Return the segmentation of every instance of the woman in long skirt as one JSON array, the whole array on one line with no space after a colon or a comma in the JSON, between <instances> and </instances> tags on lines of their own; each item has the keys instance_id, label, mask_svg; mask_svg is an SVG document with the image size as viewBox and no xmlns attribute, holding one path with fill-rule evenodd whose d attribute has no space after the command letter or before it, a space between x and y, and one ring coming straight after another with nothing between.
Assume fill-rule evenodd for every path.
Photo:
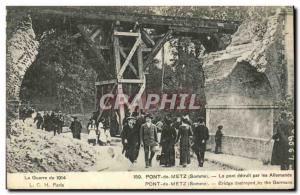
<instances>
[{"instance_id":1,"label":"woman in long skirt","mask_svg":"<svg viewBox=\"0 0 300 195\"><path fill-rule=\"evenodd\" d=\"M168 116L166 116L163 127L162 126L162 131L160 143L162 147L162 149L160 159L160 165L162 165L168 167L175 166L175 151L174 147L176 139L176 135L177 135L175 128L174 128L170 117Z\"/></svg>"},{"instance_id":2,"label":"woman in long skirt","mask_svg":"<svg viewBox=\"0 0 300 195\"><path fill-rule=\"evenodd\" d=\"M187 164L190 164L190 136L192 136L193 135L191 127L189 124L189 123L188 119L184 118L182 119L182 123L179 127L179 129L176 141L177 143L179 139L180 141L180 165L181 165L186 168Z\"/></svg>"}]
</instances>

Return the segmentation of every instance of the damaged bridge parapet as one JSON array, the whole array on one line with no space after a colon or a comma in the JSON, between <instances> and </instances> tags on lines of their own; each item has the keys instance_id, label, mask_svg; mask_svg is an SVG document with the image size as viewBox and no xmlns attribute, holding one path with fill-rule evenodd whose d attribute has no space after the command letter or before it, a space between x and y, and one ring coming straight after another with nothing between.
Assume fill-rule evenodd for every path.
<instances>
[{"instance_id":1,"label":"damaged bridge parapet","mask_svg":"<svg viewBox=\"0 0 300 195\"><path fill-rule=\"evenodd\" d=\"M214 150L214 135L219 124L224 126L223 152L225 153L253 158L271 158L271 142L267 142L273 134L273 127L278 114L278 110L274 103L281 100L288 94L293 94L293 88L290 84L294 82L293 65L293 54L289 54L293 48L290 44L293 39L292 18L292 13L291 8L283 8L278 10L275 14L259 21L251 20L243 22L237 31L233 36L231 44L224 50L208 54L204 60L203 66L205 77L205 92L207 100L206 111L206 121L212 135L210 140L209 147Z\"/></svg>"}]
</instances>

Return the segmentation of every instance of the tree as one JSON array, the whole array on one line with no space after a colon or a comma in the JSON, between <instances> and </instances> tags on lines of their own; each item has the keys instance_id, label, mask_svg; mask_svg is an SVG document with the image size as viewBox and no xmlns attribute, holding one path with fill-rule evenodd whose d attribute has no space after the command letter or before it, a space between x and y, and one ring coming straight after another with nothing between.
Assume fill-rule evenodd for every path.
<instances>
[{"instance_id":1,"label":"tree","mask_svg":"<svg viewBox=\"0 0 300 195\"><path fill-rule=\"evenodd\" d=\"M85 57L83 49L84 44L78 44L72 37L68 31L60 32L53 29L45 33L42 39L38 56L31 68L26 75L23 82L21 98L24 100L30 100L35 99L35 97L41 98L48 97L54 97L58 103L53 109L60 109L71 112L70 108L74 108L77 111L82 111L82 104L94 104L94 84L96 77L95 71L88 65L88 61Z\"/></svg>"}]
</instances>

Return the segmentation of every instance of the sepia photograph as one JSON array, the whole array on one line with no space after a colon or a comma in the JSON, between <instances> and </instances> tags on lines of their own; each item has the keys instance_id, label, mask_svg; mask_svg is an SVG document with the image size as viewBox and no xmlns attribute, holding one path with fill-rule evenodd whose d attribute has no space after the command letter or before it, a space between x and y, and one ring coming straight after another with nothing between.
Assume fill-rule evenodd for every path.
<instances>
[{"instance_id":1,"label":"sepia photograph","mask_svg":"<svg viewBox=\"0 0 300 195\"><path fill-rule=\"evenodd\" d=\"M294 22L295 11L293 6L6 6L6 189L130 189L209 189L282 189L295 190L295 97Z\"/></svg>"}]
</instances>

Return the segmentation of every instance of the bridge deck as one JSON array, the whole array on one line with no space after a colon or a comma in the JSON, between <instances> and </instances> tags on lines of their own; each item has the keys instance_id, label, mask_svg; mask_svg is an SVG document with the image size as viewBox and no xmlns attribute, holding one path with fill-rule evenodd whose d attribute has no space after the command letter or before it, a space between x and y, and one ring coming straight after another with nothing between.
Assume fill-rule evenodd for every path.
<instances>
[{"instance_id":1,"label":"bridge deck","mask_svg":"<svg viewBox=\"0 0 300 195\"><path fill-rule=\"evenodd\" d=\"M42 15L46 17L65 17L73 19L79 23L92 24L98 24L102 22L109 21L119 21L125 23L131 23L133 24L137 22L141 25L154 28L158 27L171 29L183 32L204 33L214 32L215 33L228 33L230 34L236 31L237 28L240 23L239 21L225 21L210 19L187 17L161 16L162 15L147 15L127 13L114 12L110 12L96 11L95 6L93 9L89 9L89 7L28 7L32 15L38 16Z\"/></svg>"}]
</instances>

